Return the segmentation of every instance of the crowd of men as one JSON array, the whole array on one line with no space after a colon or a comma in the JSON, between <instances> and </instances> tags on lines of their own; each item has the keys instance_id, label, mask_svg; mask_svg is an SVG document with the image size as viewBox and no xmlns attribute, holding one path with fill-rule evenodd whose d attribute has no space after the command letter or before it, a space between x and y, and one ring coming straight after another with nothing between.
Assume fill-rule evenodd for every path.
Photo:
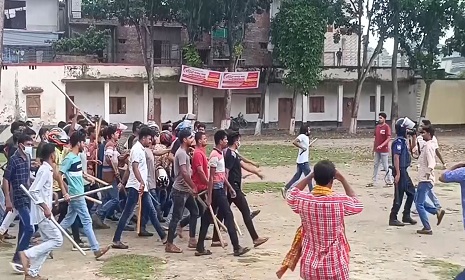
<instances>
[{"instance_id":1,"label":"crowd of men","mask_svg":"<svg viewBox=\"0 0 465 280\"><path fill-rule=\"evenodd\" d=\"M182 249L175 244L175 237L182 238L184 228L189 226L189 238L188 247L195 249L195 256L211 255L204 245L206 239L212 239L211 247L228 245L223 240L217 224L223 225L230 237L234 256L240 256L248 252L249 248L240 246L237 231L237 225L230 206L232 202L238 207L253 241L254 248L263 244L269 239L258 236L252 220L260 211L251 212L241 188L243 169L262 178L258 165L240 155L238 151L241 137L238 131L217 130L214 135L214 148L208 157L206 148L208 143L204 124L195 121L195 116L188 114L179 122L159 125L151 121L145 124L139 121L133 122L132 135L126 140L122 135L125 126L121 124L112 125L100 120L92 125L80 114L70 116L68 122L60 122L56 128L49 129L43 128L36 134L27 123L16 121L11 126L12 137L3 148L7 159L3 181L2 224L0 228L0 243L10 239L18 239L15 253L10 264L15 272L24 274L26 279L46 279L38 274L46 259L53 256L52 252L63 245L63 235L51 220L55 219L63 229L71 231L72 237L79 248L73 246L73 250L91 250L97 260L111 249L128 249L128 245L122 242L123 231L137 231L139 237L154 236L147 229L147 223L151 222L167 253L181 253ZM117 225L111 245L102 247L97 240L94 230L110 228L107 221L116 221ZM8 229L17 216L19 220L18 237L9 234ZM110 185L111 189L86 196L86 192L98 189L101 185ZM215 225L212 238L207 236L209 227L212 221ZM200 230L197 234L197 222L200 217ZM26 186L30 195L24 191L20 186ZM87 238L87 243L80 237L83 233Z\"/></svg>"}]
</instances>

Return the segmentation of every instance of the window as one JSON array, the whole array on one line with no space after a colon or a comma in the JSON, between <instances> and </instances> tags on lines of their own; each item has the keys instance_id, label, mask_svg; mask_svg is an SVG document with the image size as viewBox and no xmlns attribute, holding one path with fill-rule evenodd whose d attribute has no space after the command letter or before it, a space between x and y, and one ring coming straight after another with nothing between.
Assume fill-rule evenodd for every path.
<instances>
[{"instance_id":1,"label":"window","mask_svg":"<svg viewBox=\"0 0 465 280\"><path fill-rule=\"evenodd\" d=\"M250 97L246 98L246 114L259 114L260 110L261 102L261 98L259 97Z\"/></svg>"},{"instance_id":2,"label":"window","mask_svg":"<svg viewBox=\"0 0 465 280\"><path fill-rule=\"evenodd\" d=\"M179 114L187 114L188 112L188 98L186 97L179 97Z\"/></svg>"},{"instance_id":3,"label":"window","mask_svg":"<svg viewBox=\"0 0 465 280\"><path fill-rule=\"evenodd\" d=\"M126 114L126 97L110 97L110 114Z\"/></svg>"},{"instance_id":4,"label":"window","mask_svg":"<svg viewBox=\"0 0 465 280\"><path fill-rule=\"evenodd\" d=\"M374 96L370 96L370 112L376 112L376 97ZM384 112L385 108L385 96L381 96L380 101L380 112Z\"/></svg>"},{"instance_id":5,"label":"window","mask_svg":"<svg viewBox=\"0 0 465 280\"><path fill-rule=\"evenodd\" d=\"M41 102L40 95L27 95L26 98L26 109L27 117L30 118L40 118L41 116Z\"/></svg>"},{"instance_id":6,"label":"window","mask_svg":"<svg viewBox=\"0 0 465 280\"><path fill-rule=\"evenodd\" d=\"M324 96L313 96L309 97L309 112L312 113L323 113L325 112L324 103Z\"/></svg>"}]
</instances>

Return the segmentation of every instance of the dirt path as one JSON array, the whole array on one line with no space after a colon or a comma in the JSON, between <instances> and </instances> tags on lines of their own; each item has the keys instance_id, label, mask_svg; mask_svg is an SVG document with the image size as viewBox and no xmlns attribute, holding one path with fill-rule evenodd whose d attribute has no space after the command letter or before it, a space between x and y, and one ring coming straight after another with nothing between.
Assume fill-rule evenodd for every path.
<instances>
[{"instance_id":1,"label":"dirt path","mask_svg":"<svg viewBox=\"0 0 465 280\"><path fill-rule=\"evenodd\" d=\"M351 247L351 279L384 279L388 280L409 279L439 280L446 279L434 274L435 267L425 265L426 261L443 259L450 263L465 264L464 245L465 238L461 215L460 198L460 191L457 185L436 185L435 190L447 213L440 227L435 227L436 217L430 217L434 232L434 236L419 236L415 232L421 226L410 226L402 228L387 227L389 212L392 202L392 189L382 187L366 188L365 184L370 181L373 166L354 162L338 167L349 179L366 207L362 214L348 218L346 230ZM275 279L275 273L291 243L300 219L289 208L278 193L268 193L264 194L249 194L247 197L252 208L263 210L254 221L260 236L270 236L270 241L260 248L252 250L246 257L236 258L231 255L231 249L224 251L220 248L212 248L213 255L209 257L195 257L192 251L185 250L181 255L169 255L164 253L163 247L156 238L140 239L133 233L124 232L123 238L131 247L129 251L110 251L109 256L126 253L154 255L165 260L163 272L159 275L154 275L153 279L210 280L222 279L241 280ZM55 253L55 259L47 261L42 273L54 280L75 279L95 280L107 279L98 275L102 262L96 262L89 256L83 257L76 252L71 252L69 243L65 241L65 246ZM456 145L461 143L461 139L444 137L440 139L446 159L452 162L463 158L463 151ZM263 168L267 181L283 182L289 179L294 171L294 167L278 167L276 168ZM23 279L11 273L8 263L12 255L12 249L0 251L0 278L7 280ZM323 147L348 147L353 144L362 145L371 145L370 139L356 140L341 139L316 142ZM237 220L244 234L239 240L245 246L251 246L252 242L243 223L239 213L235 210ZM98 240L103 244L109 244L115 227L114 223L111 230L97 231ZM298 271L287 273L283 279L298 279ZM176 240L183 248L187 248L186 240ZM342 192L342 187L338 184L335 189ZM257 181L255 177L250 177L250 181ZM16 233L16 227L11 231Z\"/></svg>"}]
</instances>

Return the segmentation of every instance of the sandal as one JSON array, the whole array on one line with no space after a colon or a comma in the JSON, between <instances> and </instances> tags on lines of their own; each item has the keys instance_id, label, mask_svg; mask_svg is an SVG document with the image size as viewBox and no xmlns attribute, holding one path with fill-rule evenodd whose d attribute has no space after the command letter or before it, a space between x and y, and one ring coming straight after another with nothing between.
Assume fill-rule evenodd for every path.
<instances>
[{"instance_id":1,"label":"sandal","mask_svg":"<svg viewBox=\"0 0 465 280\"><path fill-rule=\"evenodd\" d=\"M167 244L165 248L165 252L168 253L181 253L183 252L182 249L178 248L176 245L172 244Z\"/></svg>"},{"instance_id":2,"label":"sandal","mask_svg":"<svg viewBox=\"0 0 465 280\"><path fill-rule=\"evenodd\" d=\"M195 256L203 256L212 255L212 252L209 250L205 250L201 252L197 251L195 252Z\"/></svg>"}]
</instances>

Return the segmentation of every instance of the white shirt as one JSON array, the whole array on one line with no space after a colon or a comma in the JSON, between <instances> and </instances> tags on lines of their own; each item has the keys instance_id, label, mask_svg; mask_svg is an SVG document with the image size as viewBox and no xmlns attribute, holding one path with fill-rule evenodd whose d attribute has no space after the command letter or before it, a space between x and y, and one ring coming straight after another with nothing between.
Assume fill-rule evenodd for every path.
<instances>
[{"instance_id":1,"label":"white shirt","mask_svg":"<svg viewBox=\"0 0 465 280\"><path fill-rule=\"evenodd\" d=\"M300 147L299 149L296 162L298 164L305 163L309 161L309 147L310 141L308 136L304 134L300 134L297 138L300 142L300 146L306 148L306 149L304 152Z\"/></svg>"},{"instance_id":2,"label":"white shirt","mask_svg":"<svg viewBox=\"0 0 465 280\"><path fill-rule=\"evenodd\" d=\"M419 147L418 147L420 151L422 150L424 145L426 142L427 141L423 140L423 136L421 135L417 137L417 140ZM436 136L433 136L431 140L429 141L433 143L432 144L435 150L439 148L438 143Z\"/></svg>"},{"instance_id":3,"label":"white shirt","mask_svg":"<svg viewBox=\"0 0 465 280\"><path fill-rule=\"evenodd\" d=\"M144 192L148 192L147 181L148 176L148 172L146 158L145 149L138 140L131 149L130 154L129 160L130 164L129 165L129 169L130 173L128 181L125 188L134 188L139 191L140 186L140 182L136 178L133 171L132 163L137 162L138 164L138 168L145 185Z\"/></svg>"},{"instance_id":4,"label":"white shirt","mask_svg":"<svg viewBox=\"0 0 465 280\"><path fill-rule=\"evenodd\" d=\"M39 204L44 203L52 210L53 198L53 169L51 165L44 161L37 172L36 177L29 190L30 194L35 198L34 204L31 208L30 217L31 215L31 224L34 225L38 224L46 218Z\"/></svg>"},{"instance_id":5,"label":"white shirt","mask_svg":"<svg viewBox=\"0 0 465 280\"><path fill-rule=\"evenodd\" d=\"M436 165L435 155L436 145L432 140L428 141L424 141L418 161L419 164L418 177L419 182L429 182L434 183L435 181L434 173L434 169Z\"/></svg>"}]
</instances>

